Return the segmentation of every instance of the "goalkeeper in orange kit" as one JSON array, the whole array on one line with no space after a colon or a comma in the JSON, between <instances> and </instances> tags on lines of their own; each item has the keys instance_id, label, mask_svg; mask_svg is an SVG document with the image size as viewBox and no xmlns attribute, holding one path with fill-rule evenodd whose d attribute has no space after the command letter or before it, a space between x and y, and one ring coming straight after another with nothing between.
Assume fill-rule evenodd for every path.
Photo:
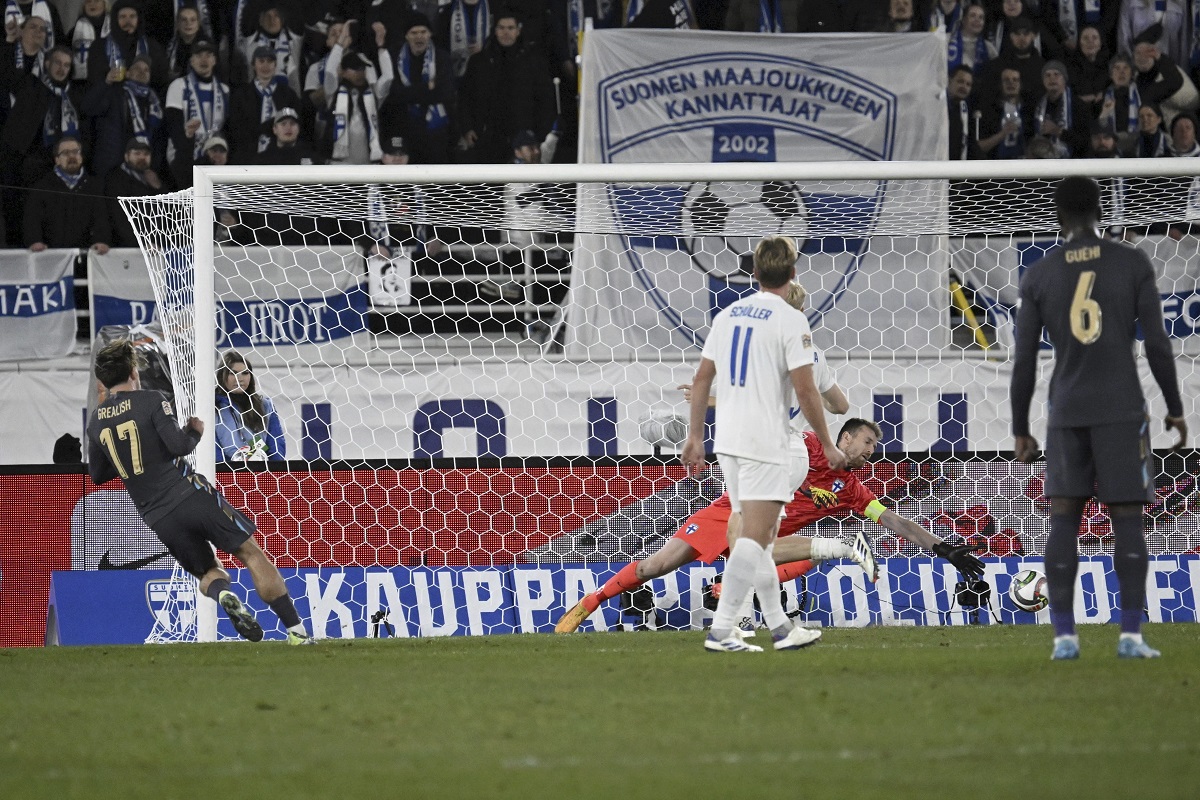
<instances>
[{"instance_id":1,"label":"goalkeeper in orange kit","mask_svg":"<svg viewBox=\"0 0 1200 800\"><path fill-rule=\"evenodd\" d=\"M816 435L808 432L803 435L810 462L807 479L785 508L773 554L780 582L797 578L812 569L816 561L847 557L862 565L872 583L877 579L877 564L861 533L857 533L854 547L833 539L794 535L821 517L859 513L902 537L947 559L968 579L980 579L984 566L969 545L954 546L939 539L920 525L887 509L852 471L863 466L874 453L881 435L877 424L863 419L851 418L844 423L837 437L836 446L847 455L847 470L831 470ZM730 542L736 538L740 520L733 518L729 497L723 493L716 501L691 516L659 551L644 560L632 562L614 575L597 591L586 596L558 620L556 633L574 632L604 601L695 561L710 563L729 552Z\"/></svg>"}]
</instances>

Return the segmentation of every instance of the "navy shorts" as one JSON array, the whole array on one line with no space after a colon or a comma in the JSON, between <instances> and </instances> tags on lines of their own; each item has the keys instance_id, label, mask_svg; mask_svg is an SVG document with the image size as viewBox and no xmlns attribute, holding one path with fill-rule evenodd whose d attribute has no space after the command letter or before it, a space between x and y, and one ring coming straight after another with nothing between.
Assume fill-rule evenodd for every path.
<instances>
[{"instance_id":1,"label":"navy shorts","mask_svg":"<svg viewBox=\"0 0 1200 800\"><path fill-rule=\"evenodd\" d=\"M1047 431L1045 493L1046 497L1085 498L1094 496L1102 503L1145 503L1154 501L1154 486L1152 474L1148 419L1085 427L1052 428Z\"/></svg>"},{"instance_id":2,"label":"navy shorts","mask_svg":"<svg viewBox=\"0 0 1200 800\"><path fill-rule=\"evenodd\" d=\"M210 545L226 553L234 553L247 541L256 529L255 525L243 514L231 505L220 493L209 489L199 489L154 524L153 529L164 546L187 572L199 578L219 565Z\"/></svg>"}]
</instances>

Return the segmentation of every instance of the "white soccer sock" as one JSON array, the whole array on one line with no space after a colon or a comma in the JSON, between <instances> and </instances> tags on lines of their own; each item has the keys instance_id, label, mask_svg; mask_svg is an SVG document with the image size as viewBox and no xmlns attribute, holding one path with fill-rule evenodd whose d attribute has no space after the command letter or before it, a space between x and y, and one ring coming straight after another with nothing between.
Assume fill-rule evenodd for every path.
<instances>
[{"instance_id":1,"label":"white soccer sock","mask_svg":"<svg viewBox=\"0 0 1200 800\"><path fill-rule=\"evenodd\" d=\"M852 548L839 540L830 538L812 538L810 546L810 559L815 562L824 560L852 558L854 553Z\"/></svg>"},{"instance_id":2,"label":"white soccer sock","mask_svg":"<svg viewBox=\"0 0 1200 800\"><path fill-rule=\"evenodd\" d=\"M754 589L759 599L759 603L766 626L776 635L781 628L790 629L791 625L783 609L780 598L780 584L772 555L774 547L773 543L765 548L759 562L754 579Z\"/></svg>"},{"instance_id":3,"label":"white soccer sock","mask_svg":"<svg viewBox=\"0 0 1200 800\"><path fill-rule=\"evenodd\" d=\"M764 550L759 544L748 538L743 537L738 539L727 561L722 580L722 590L714 616L711 631L713 638L722 640L731 637L744 601L754 585L755 574Z\"/></svg>"}]
</instances>

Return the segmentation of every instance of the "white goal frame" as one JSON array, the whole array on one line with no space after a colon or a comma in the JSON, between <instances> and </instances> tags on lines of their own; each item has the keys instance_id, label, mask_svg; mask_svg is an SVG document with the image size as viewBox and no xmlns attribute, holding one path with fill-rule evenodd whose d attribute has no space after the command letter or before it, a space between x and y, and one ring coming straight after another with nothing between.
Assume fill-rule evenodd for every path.
<instances>
[{"instance_id":1,"label":"white goal frame","mask_svg":"<svg viewBox=\"0 0 1200 800\"><path fill-rule=\"evenodd\" d=\"M1008 180L1053 180L1071 176L1104 178L1161 177L1200 177L1200 159L1181 158L1105 159L897 162L802 162L527 165L377 165L249 166L194 167L194 227L195 397L211 397L215 391L216 311L214 288L214 186L243 184L443 184L572 183L580 185L610 183L681 183L701 181L757 182L770 181L923 180L967 181ZM205 423L205 434L196 451L196 469L215 481L214 410L211 403L196 403L195 414ZM948 209L945 204L931 218L940 220L940 229L922 230L921 234L949 234ZM587 232L587 224L576 221L576 232Z\"/></svg>"}]
</instances>

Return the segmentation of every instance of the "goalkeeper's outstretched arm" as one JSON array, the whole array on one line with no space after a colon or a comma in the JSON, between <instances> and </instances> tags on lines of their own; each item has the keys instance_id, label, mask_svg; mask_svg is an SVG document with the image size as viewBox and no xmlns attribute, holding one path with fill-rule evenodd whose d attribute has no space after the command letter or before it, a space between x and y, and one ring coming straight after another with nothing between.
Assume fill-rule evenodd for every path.
<instances>
[{"instance_id":1,"label":"goalkeeper's outstretched arm","mask_svg":"<svg viewBox=\"0 0 1200 800\"><path fill-rule=\"evenodd\" d=\"M984 569L983 563L973 554L971 545L961 545L955 546L939 539L916 522L901 516L890 510L885 510L877 520L881 525L909 541L933 552L938 556L947 559L966 577L974 579L982 577Z\"/></svg>"}]
</instances>

